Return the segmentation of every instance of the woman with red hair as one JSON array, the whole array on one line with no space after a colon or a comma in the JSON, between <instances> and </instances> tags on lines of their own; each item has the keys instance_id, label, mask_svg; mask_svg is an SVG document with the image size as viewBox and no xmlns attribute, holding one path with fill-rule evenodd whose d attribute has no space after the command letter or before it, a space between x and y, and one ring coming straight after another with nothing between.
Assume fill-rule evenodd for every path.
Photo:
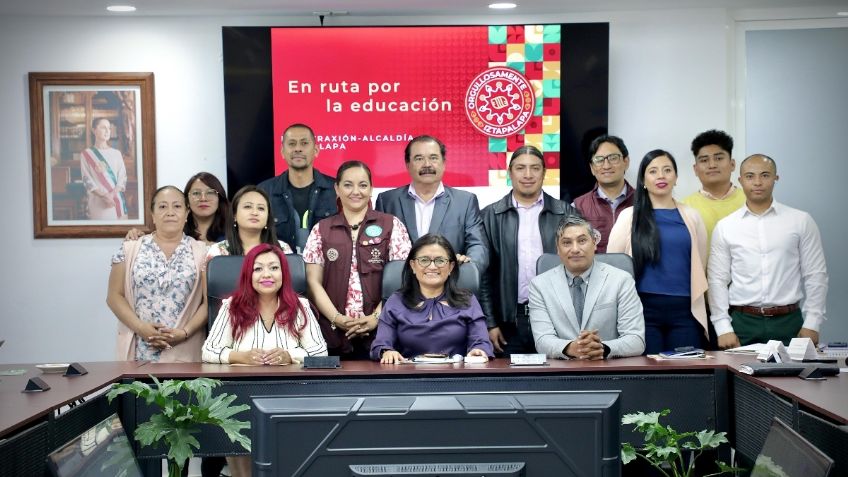
<instances>
[{"instance_id":1,"label":"woman with red hair","mask_svg":"<svg viewBox=\"0 0 848 477\"><path fill-rule=\"evenodd\" d=\"M298 296L292 287L290 273L284 253L280 248L269 244L259 244L251 249L244 259L237 289L231 297L223 301L222 305L203 347L202 358L204 362L255 365L283 365L302 361L305 356L327 355L327 348L319 326L307 300Z\"/></svg>"}]
</instances>

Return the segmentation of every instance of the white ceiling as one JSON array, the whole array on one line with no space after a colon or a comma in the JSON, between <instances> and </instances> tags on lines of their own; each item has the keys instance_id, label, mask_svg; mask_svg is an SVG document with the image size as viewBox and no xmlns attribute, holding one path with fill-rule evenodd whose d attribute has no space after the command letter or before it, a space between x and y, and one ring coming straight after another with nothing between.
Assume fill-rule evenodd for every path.
<instances>
[{"instance_id":1,"label":"white ceiling","mask_svg":"<svg viewBox=\"0 0 848 477\"><path fill-rule=\"evenodd\" d=\"M399 0L146 0L1 0L0 5L0 16L26 15L47 16L105 16L109 15L164 16L211 15L238 16L311 16L316 12L349 12L350 17L399 16L423 16L471 15L485 16L591 12L618 10L639 10L695 8L717 8L740 9L832 7L834 12L848 10L848 1L820 0L512 0L519 4L518 8L504 11L496 11L486 8L490 0L435 0L421 1ZM106 12L105 6L116 5L136 5L137 11L131 14Z\"/></svg>"}]
</instances>

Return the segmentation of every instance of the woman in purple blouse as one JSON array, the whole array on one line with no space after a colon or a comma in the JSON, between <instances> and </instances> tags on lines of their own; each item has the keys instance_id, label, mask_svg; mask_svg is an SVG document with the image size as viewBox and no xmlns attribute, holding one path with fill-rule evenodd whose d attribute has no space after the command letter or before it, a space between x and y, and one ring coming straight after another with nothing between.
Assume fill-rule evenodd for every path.
<instances>
[{"instance_id":1,"label":"woman in purple blouse","mask_svg":"<svg viewBox=\"0 0 848 477\"><path fill-rule=\"evenodd\" d=\"M456 252L443 236L427 234L418 239L413 245L403 269L402 287L387 300L380 316L376 336L371 349L371 358L387 364L397 363L425 353L436 353L450 356L456 354L471 356L493 357L493 350L489 338L484 315L477 299L467 290L458 288L459 269L456 263Z\"/></svg>"}]
</instances>

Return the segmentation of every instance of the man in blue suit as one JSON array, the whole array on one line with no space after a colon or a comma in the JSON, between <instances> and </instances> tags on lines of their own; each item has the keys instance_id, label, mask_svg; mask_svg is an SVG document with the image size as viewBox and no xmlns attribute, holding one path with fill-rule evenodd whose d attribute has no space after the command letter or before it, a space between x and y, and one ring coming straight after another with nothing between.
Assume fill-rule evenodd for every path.
<instances>
[{"instance_id":1,"label":"man in blue suit","mask_svg":"<svg viewBox=\"0 0 848 477\"><path fill-rule=\"evenodd\" d=\"M529 295L530 323L537 350L551 358L566 358L595 360L639 355L645 350L644 321L642 306L636 291L634 280L629 273L593 259L600 235L588 221L578 216L567 216L560 221L557 232L557 252L563 264L535 277L531 282Z\"/></svg>"},{"instance_id":2,"label":"man in blue suit","mask_svg":"<svg viewBox=\"0 0 848 477\"><path fill-rule=\"evenodd\" d=\"M405 150L405 158L406 166L412 180L412 184L384 192L379 194L376 201L376 210L397 216L405 224L412 241L427 233L442 235L448 240L457 252L458 263L473 262L481 273L486 269L488 262L488 252L483 239L481 218L477 199L474 194L444 186L442 182L446 160L446 149L444 144L433 136L418 136L408 143Z\"/></svg>"}]
</instances>

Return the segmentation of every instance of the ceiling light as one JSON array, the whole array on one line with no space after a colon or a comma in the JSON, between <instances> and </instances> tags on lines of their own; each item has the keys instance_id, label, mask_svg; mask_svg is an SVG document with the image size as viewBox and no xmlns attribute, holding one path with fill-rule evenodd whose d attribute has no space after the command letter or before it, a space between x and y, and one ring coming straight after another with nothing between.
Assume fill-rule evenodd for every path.
<instances>
[{"instance_id":1,"label":"ceiling light","mask_svg":"<svg viewBox=\"0 0 848 477\"><path fill-rule=\"evenodd\" d=\"M489 4L488 8L495 9L509 9L516 8L517 4L509 2L502 2L500 3L495 3Z\"/></svg>"},{"instance_id":2,"label":"ceiling light","mask_svg":"<svg viewBox=\"0 0 848 477\"><path fill-rule=\"evenodd\" d=\"M129 5L113 5L107 7L107 10L111 12L132 12L136 11L136 7Z\"/></svg>"},{"instance_id":3,"label":"ceiling light","mask_svg":"<svg viewBox=\"0 0 848 477\"><path fill-rule=\"evenodd\" d=\"M837 12L838 17L839 16L848 16L848 11L841 11Z\"/></svg>"}]
</instances>

